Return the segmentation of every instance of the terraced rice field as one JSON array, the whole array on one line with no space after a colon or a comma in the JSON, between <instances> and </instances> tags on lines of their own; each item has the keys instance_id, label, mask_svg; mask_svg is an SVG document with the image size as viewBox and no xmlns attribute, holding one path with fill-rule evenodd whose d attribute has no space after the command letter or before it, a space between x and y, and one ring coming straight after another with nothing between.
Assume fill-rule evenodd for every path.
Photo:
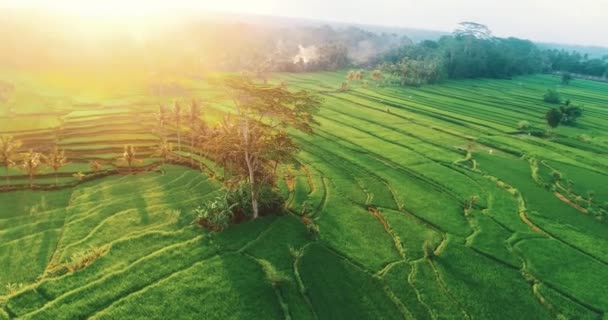
<instances>
[{"instance_id":1,"label":"terraced rice field","mask_svg":"<svg viewBox=\"0 0 608 320\"><path fill-rule=\"evenodd\" d=\"M152 151L158 139L153 135L155 105L141 88L128 96L80 97L46 111L45 122L15 124L17 120L35 118L41 111L31 108L0 118L0 134L13 134L29 147L46 146L57 140L72 162L60 172L61 189L44 190L55 182L49 171L37 176L35 190L27 190L27 177L14 168L10 172L14 187L0 194L0 318L39 319L232 319L608 319L608 223L597 220L585 207L600 207L608 198L608 84L579 80L558 89L575 103L585 105L585 113L576 127L559 127L551 139L523 135L515 129L521 119L538 128L544 127L544 114L549 107L540 100L544 90L558 86L559 78L542 75L505 80L466 80L419 88L365 88L356 84L347 92L335 92L345 73L278 74L275 81L286 81L290 87L316 90L325 98L314 136L293 133L302 148L299 169L284 168L280 186L288 206L288 213L238 224L219 234L192 226L193 208L219 191L220 183L209 176L210 171L220 176L221 170L206 160L203 172L181 165L169 165L161 172ZM86 267L70 273L53 274L53 267L93 247L104 252ZM137 146L141 160L137 174L129 174L113 162L128 142ZM309 239L298 214L304 205L313 208L313 217L320 228L320 240ZM90 159L104 163L101 177L80 183L72 173L87 172ZM203 83L193 83L189 94L210 99L217 93ZM573 196L585 197L590 189L596 192L590 203L573 204ZM212 104L211 115L227 111L221 98ZM551 171L559 170L565 178L551 189ZM476 168L464 160L467 147L471 149ZM182 156L188 157L188 145L184 142ZM50 94L40 99L64 99ZM592 138L581 142L581 133Z\"/></svg>"}]
</instances>

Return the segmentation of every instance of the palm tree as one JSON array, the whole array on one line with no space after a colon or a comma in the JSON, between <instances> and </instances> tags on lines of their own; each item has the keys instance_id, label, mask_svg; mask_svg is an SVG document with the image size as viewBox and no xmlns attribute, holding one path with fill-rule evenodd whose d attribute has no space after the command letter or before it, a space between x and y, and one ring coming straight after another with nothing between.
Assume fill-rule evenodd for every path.
<instances>
[{"instance_id":1,"label":"palm tree","mask_svg":"<svg viewBox=\"0 0 608 320\"><path fill-rule=\"evenodd\" d=\"M136 151L134 146L132 145L125 145L124 149L123 158L122 158L128 165L130 174L132 171L132 165L133 163L136 159Z\"/></svg>"},{"instance_id":2,"label":"palm tree","mask_svg":"<svg viewBox=\"0 0 608 320\"><path fill-rule=\"evenodd\" d=\"M178 151L181 151L181 138L180 127L182 115L182 111L181 106L177 101L174 104L173 111L172 113L175 126L176 134L177 132L178 147Z\"/></svg>"},{"instance_id":3,"label":"palm tree","mask_svg":"<svg viewBox=\"0 0 608 320\"><path fill-rule=\"evenodd\" d=\"M17 152L22 145L21 141L15 139L11 136L0 136L0 164L5 168L5 172L6 184L9 185L9 173L8 171L10 167L15 165L15 161L18 155Z\"/></svg>"},{"instance_id":4,"label":"palm tree","mask_svg":"<svg viewBox=\"0 0 608 320\"><path fill-rule=\"evenodd\" d=\"M160 141L155 154L153 155L155 156L159 156L162 160L161 168L164 167L164 166L169 159L171 154L173 150L173 144L169 143L166 137L163 137Z\"/></svg>"},{"instance_id":5,"label":"palm tree","mask_svg":"<svg viewBox=\"0 0 608 320\"><path fill-rule=\"evenodd\" d=\"M191 166L195 165L194 164L194 148L195 142L197 135L198 128L201 124L200 117L201 109L198 103L194 99L190 107L190 111L188 115L188 120L190 128L190 143L191 141L190 150L190 158Z\"/></svg>"},{"instance_id":6,"label":"palm tree","mask_svg":"<svg viewBox=\"0 0 608 320\"><path fill-rule=\"evenodd\" d=\"M33 183L34 175L37 174L39 167L41 163L41 154L33 151L31 148L30 150L22 155L23 159L22 168L27 173L29 177L30 187L31 189L33 187Z\"/></svg>"},{"instance_id":7,"label":"palm tree","mask_svg":"<svg viewBox=\"0 0 608 320\"><path fill-rule=\"evenodd\" d=\"M346 80L349 82L356 80L357 74L356 76L356 71L352 70L351 70L347 73L346 78Z\"/></svg>"},{"instance_id":8,"label":"palm tree","mask_svg":"<svg viewBox=\"0 0 608 320\"><path fill-rule=\"evenodd\" d=\"M60 150L55 145L51 152L48 156L43 156L47 166L52 167L55 177L55 185L58 185L58 170L67 164L67 158L65 155L65 150Z\"/></svg>"},{"instance_id":9,"label":"palm tree","mask_svg":"<svg viewBox=\"0 0 608 320\"><path fill-rule=\"evenodd\" d=\"M163 135L164 133L164 129L169 119L168 120L169 117L168 112L166 107L162 105L159 105L159 110L155 115L158 125L159 135Z\"/></svg>"},{"instance_id":10,"label":"palm tree","mask_svg":"<svg viewBox=\"0 0 608 320\"><path fill-rule=\"evenodd\" d=\"M199 168L202 172L203 164L203 158L208 156L207 155L209 141L213 140L216 133L216 129L206 126L205 122L202 122L200 126L198 126L196 134L197 147L198 151L199 161Z\"/></svg>"}]
</instances>

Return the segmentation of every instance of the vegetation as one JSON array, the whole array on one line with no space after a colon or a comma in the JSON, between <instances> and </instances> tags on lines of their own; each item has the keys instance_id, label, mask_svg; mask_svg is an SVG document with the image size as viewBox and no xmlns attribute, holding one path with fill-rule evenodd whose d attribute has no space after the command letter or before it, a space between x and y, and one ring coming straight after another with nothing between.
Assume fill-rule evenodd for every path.
<instances>
[{"instance_id":1,"label":"vegetation","mask_svg":"<svg viewBox=\"0 0 608 320\"><path fill-rule=\"evenodd\" d=\"M469 79L413 88L385 86L391 76L365 88L355 79L349 91L335 91L348 76L346 71L274 75L266 82L232 78L228 81L192 80L196 101L208 101L198 123L185 114L180 122L182 151L168 147L178 143L173 118L158 133L157 95L148 103L124 108L124 100L108 106L58 104L64 133L56 147L71 159L59 171L58 187L52 171L37 170L35 190L27 190L28 174L9 166L10 184L0 194L0 297L0 308L7 318L37 319L122 318L138 319L182 317L269 319L318 319L344 317L362 319L393 318L436 319L453 316L474 319L552 319L557 317L599 319L608 308L605 292L598 286L606 277L606 179L608 167L603 156L607 139L606 84L580 79L559 90L564 97L585 105L584 115L549 139L541 135L520 135L515 129L531 132L545 125L547 106L538 100L547 89L560 81L558 75L530 75L509 80ZM259 119L253 108L269 110L269 104L291 116L295 105L260 99L262 89L282 96L286 100L319 95L308 117L292 119L269 114L248 128L272 133L271 145L258 155L263 169L254 170L254 183L258 183L258 219L247 219L255 215L245 156L242 135L245 120ZM28 122L9 134L40 151L55 145L54 122L31 133ZM118 166L130 144L134 161L130 174ZM237 109L246 103L252 118L239 117ZM569 105L555 105L560 124ZM162 104L185 100L181 93L163 99ZM192 169L191 160L199 162L204 172ZM311 129L298 130L297 122L304 121ZM18 149L11 159L22 165ZM198 126L193 144L191 126ZM27 92L27 82L16 85ZM579 136L594 137L584 143ZM163 165L164 175L154 171ZM0 119L5 126L15 121ZM193 220L208 228L195 227Z\"/></svg>"},{"instance_id":2,"label":"vegetation","mask_svg":"<svg viewBox=\"0 0 608 320\"><path fill-rule=\"evenodd\" d=\"M60 168L64 167L67 163L67 158L65 155L65 150L61 150L55 145L52 150L48 156L42 156L47 166L48 166L53 170L55 177L55 183L57 186L59 182L58 179L58 172Z\"/></svg>"},{"instance_id":3,"label":"vegetation","mask_svg":"<svg viewBox=\"0 0 608 320\"><path fill-rule=\"evenodd\" d=\"M227 89L233 102L235 118L224 121L223 135L217 142L221 148L217 156L225 159L229 159L233 175L231 183L238 183L242 181L247 181L250 187L253 219L259 217L259 196L261 188L274 185L276 178L276 170L279 164L291 162L297 150L292 138L287 134L286 128L292 128L308 134L312 134L312 126L315 122L312 115L319 109L320 99L306 91L291 92L281 86L273 86L259 85L246 78L230 78L223 83Z\"/></svg>"},{"instance_id":4,"label":"vegetation","mask_svg":"<svg viewBox=\"0 0 608 320\"><path fill-rule=\"evenodd\" d=\"M543 101L553 104L560 104L562 100L561 99L561 95L556 90L552 89L548 89L544 95L543 96Z\"/></svg>"},{"instance_id":5,"label":"vegetation","mask_svg":"<svg viewBox=\"0 0 608 320\"><path fill-rule=\"evenodd\" d=\"M546 118L547 123L550 128L554 128L558 127L562 120L562 114L559 109L555 108L551 108L546 114L545 118Z\"/></svg>"},{"instance_id":6,"label":"vegetation","mask_svg":"<svg viewBox=\"0 0 608 320\"><path fill-rule=\"evenodd\" d=\"M22 155L22 163L21 168L25 171L29 178L29 184L30 188L33 188L33 183L35 175L37 174L41 164L41 160L42 156L41 154L30 149L30 150Z\"/></svg>"},{"instance_id":7,"label":"vegetation","mask_svg":"<svg viewBox=\"0 0 608 320\"><path fill-rule=\"evenodd\" d=\"M202 206L197 207L194 211L196 215L197 223L202 226L206 225L217 230L222 230L228 227L234 215L233 209L236 207L237 203L228 203L228 192L225 195L217 197L202 204Z\"/></svg>"},{"instance_id":8,"label":"vegetation","mask_svg":"<svg viewBox=\"0 0 608 320\"><path fill-rule=\"evenodd\" d=\"M21 142L18 140L14 140L13 136L0 136L0 163L5 169L5 174L6 184L9 184L9 168L15 165L18 153L19 148L21 147Z\"/></svg>"}]
</instances>

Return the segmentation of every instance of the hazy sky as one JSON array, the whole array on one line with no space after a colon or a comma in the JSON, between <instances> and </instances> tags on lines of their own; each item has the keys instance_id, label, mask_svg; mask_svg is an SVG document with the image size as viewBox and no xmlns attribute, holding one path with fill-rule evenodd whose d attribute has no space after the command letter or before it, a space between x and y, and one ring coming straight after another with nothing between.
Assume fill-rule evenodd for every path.
<instances>
[{"instance_id":1,"label":"hazy sky","mask_svg":"<svg viewBox=\"0 0 608 320\"><path fill-rule=\"evenodd\" d=\"M77 14L100 16L109 15L120 16L157 14L172 9L206 10L310 18L335 21L423 28L446 31L451 31L459 21L474 21L488 25L497 36L514 36L539 41L608 46L608 0L505 0L501 1L481 0L275 0L79 0L0 0L0 5L28 7L52 8Z\"/></svg>"}]
</instances>

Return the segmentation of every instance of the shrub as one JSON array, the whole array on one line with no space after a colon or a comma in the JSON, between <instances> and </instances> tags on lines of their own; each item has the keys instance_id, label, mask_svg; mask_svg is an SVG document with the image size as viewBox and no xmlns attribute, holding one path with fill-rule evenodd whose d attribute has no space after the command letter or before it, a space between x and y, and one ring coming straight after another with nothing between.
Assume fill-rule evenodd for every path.
<instances>
[{"instance_id":1,"label":"shrub","mask_svg":"<svg viewBox=\"0 0 608 320\"><path fill-rule=\"evenodd\" d=\"M227 194L227 199L229 203L237 205L234 208L236 213L240 213L247 217L251 217L253 214L253 210L251 200L251 187L249 183L242 182L232 188ZM262 185L258 191L258 204L260 215L263 215L280 212L283 208L284 200L281 195L276 192L270 185Z\"/></svg>"},{"instance_id":2,"label":"shrub","mask_svg":"<svg viewBox=\"0 0 608 320\"><path fill-rule=\"evenodd\" d=\"M583 110L581 107L577 106L568 106L564 107L560 107L560 111L562 116L562 118L561 122L565 124L572 124L583 114Z\"/></svg>"},{"instance_id":3,"label":"shrub","mask_svg":"<svg viewBox=\"0 0 608 320\"><path fill-rule=\"evenodd\" d=\"M304 249L302 248L297 249L291 246L289 246L289 251L290 255L294 260L295 261L299 260L303 255L304 253Z\"/></svg>"},{"instance_id":4,"label":"shrub","mask_svg":"<svg viewBox=\"0 0 608 320\"><path fill-rule=\"evenodd\" d=\"M283 283L287 281L287 277L276 269L269 261L262 259L257 260L261 266L265 274L266 278L273 287L276 288L280 287Z\"/></svg>"},{"instance_id":5,"label":"shrub","mask_svg":"<svg viewBox=\"0 0 608 320\"><path fill-rule=\"evenodd\" d=\"M70 262L66 265L69 272L73 272L84 268L94 262L98 258L102 256L109 250L109 246L105 246L101 247L91 247L83 252L79 252L72 255Z\"/></svg>"},{"instance_id":6,"label":"shrub","mask_svg":"<svg viewBox=\"0 0 608 320\"><path fill-rule=\"evenodd\" d=\"M425 240L423 244L424 256L426 259L430 260L434 259L436 255L434 250L433 246L430 241L426 240Z\"/></svg>"},{"instance_id":7,"label":"shrub","mask_svg":"<svg viewBox=\"0 0 608 320\"><path fill-rule=\"evenodd\" d=\"M8 283L6 286L6 290L8 294L8 295L12 295L16 293L21 289L23 288L23 284L22 283L16 284L18 283Z\"/></svg>"},{"instance_id":8,"label":"shrub","mask_svg":"<svg viewBox=\"0 0 608 320\"><path fill-rule=\"evenodd\" d=\"M530 129L530 124L529 122L525 120L520 120L517 125L518 129L522 131L526 131Z\"/></svg>"},{"instance_id":9,"label":"shrub","mask_svg":"<svg viewBox=\"0 0 608 320\"><path fill-rule=\"evenodd\" d=\"M312 215L314 211L313 207L310 202L310 201L307 200L301 203L299 215L302 216L308 216Z\"/></svg>"},{"instance_id":10,"label":"shrub","mask_svg":"<svg viewBox=\"0 0 608 320\"><path fill-rule=\"evenodd\" d=\"M578 139L583 142L587 142L591 141L591 137L589 135L585 134L582 134L578 136Z\"/></svg>"},{"instance_id":11,"label":"shrub","mask_svg":"<svg viewBox=\"0 0 608 320\"><path fill-rule=\"evenodd\" d=\"M307 233L307 237L311 240L318 240L319 238L320 233L320 229L318 225L311 219L307 217L303 217L302 220L306 227Z\"/></svg>"},{"instance_id":12,"label":"shrub","mask_svg":"<svg viewBox=\"0 0 608 320\"><path fill-rule=\"evenodd\" d=\"M348 82L344 81L346 82L342 82L340 87L339 90L340 91L345 92L343 91L347 91L349 90L349 86Z\"/></svg>"},{"instance_id":13,"label":"shrub","mask_svg":"<svg viewBox=\"0 0 608 320\"><path fill-rule=\"evenodd\" d=\"M554 104L558 104L561 102L561 98L560 93L553 89L548 89L546 93L544 94L543 99L545 102Z\"/></svg>"},{"instance_id":14,"label":"shrub","mask_svg":"<svg viewBox=\"0 0 608 320\"><path fill-rule=\"evenodd\" d=\"M553 172L552 170L551 176L554 182L558 182L562 180L562 176L561 172L554 170Z\"/></svg>"},{"instance_id":15,"label":"shrub","mask_svg":"<svg viewBox=\"0 0 608 320\"><path fill-rule=\"evenodd\" d=\"M236 203L229 204L227 192L223 196L219 196L202 204L193 211L197 215L196 222L200 225L209 227L216 230L222 230L228 227L234 215L233 210L237 205Z\"/></svg>"}]
</instances>

